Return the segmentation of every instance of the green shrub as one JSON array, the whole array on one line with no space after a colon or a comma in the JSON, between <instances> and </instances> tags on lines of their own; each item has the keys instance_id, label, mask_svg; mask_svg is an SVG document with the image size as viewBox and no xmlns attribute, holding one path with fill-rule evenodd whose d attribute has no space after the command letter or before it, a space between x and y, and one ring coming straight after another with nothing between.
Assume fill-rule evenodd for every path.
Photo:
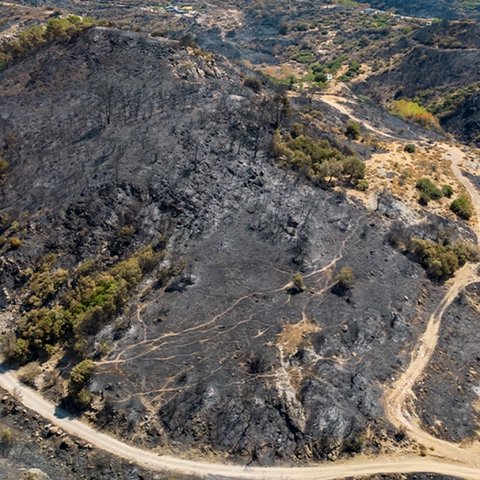
<instances>
[{"instance_id":1,"label":"green shrub","mask_svg":"<svg viewBox=\"0 0 480 480\"><path fill-rule=\"evenodd\" d=\"M6 68L13 60L23 57L31 51L42 46L49 42L62 40L65 41L86 29L96 25L105 25L106 21L97 21L87 17L81 17L74 15L69 15L68 17L62 18L50 18L46 25L34 25L20 32L17 37L3 43L0 47L0 70Z\"/></svg>"},{"instance_id":2,"label":"green shrub","mask_svg":"<svg viewBox=\"0 0 480 480\"><path fill-rule=\"evenodd\" d=\"M365 177L365 166L364 162L355 156L347 156L342 161L342 172L347 181L357 184L357 182Z\"/></svg>"},{"instance_id":3,"label":"green shrub","mask_svg":"<svg viewBox=\"0 0 480 480\"><path fill-rule=\"evenodd\" d=\"M262 85L261 81L257 78L252 76L246 76L243 82L245 86L253 90L255 93L259 93L262 89Z\"/></svg>"},{"instance_id":4,"label":"green shrub","mask_svg":"<svg viewBox=\"0 0 480 480\"><path fill-rule=\"evenodd\" d=\"M72 274L62 269L52 270L54 260L46 257L40 266L40 270L32 274L26 288L31 290L25 305L30 308L20 319L15 334L17 338L8 344L9 358L19 361L24 361L30 357L45 354L49 355L59 343L66 342L71 343L79 354L87 350L89 345L88 338L95 333L118 313L128 300L128 292L138 284L147 273L151 272L163 256L163 251L155 252L152 247L147 247L129 258L119 262L103 272L92 271L92 264L88 261L88 268L79 267L76 273ZM69 290L61 295L65 283L71 274L73 278Z\"/></svg>"},{"instance_id":5,"label":"green shrub","mask_svg":"<svg viewBox=\"0 0 480 480\"><path fill-rule=\"evenodd\" d=\"M289 290L293 293L300 293L306 290L304 289L306 288L304 284L303 277L298 271L293 277L292 280L292 286Z\"/></svg>"},{"instance_id":6,"label":"green shrub","mask_svg":"<svg viewBox=\"0 0 480 480\"><path fill-rule=\"evenodd\" d=\"M305 133L303 127L295 125L290 133L283 137L278 129L273 136L272 145L272 152L275 158L292 169L303 173L309 179L316 182L331 185L334 179L342 180L354 184L365 177L365 164L354 155L346 156L326 139L317 140Z\"/></svg>"},{"instance_id":7,"label":"green shrub","mask_svg":"<svg viewBox=\"0 0 480 480\"><path fill-rule=\"evenodd\" d=\"M34 387L35 379L41 374L42 370L38 362L32 362L22 367L18 372L18 377L20 381L31 387Z\"/></svg>"},{"instance_id":8,"label":"green shrub","mask_svg":"<svg viewBox=\"0 0 480 480\"><path fill-rule=\"evenodd\" d=\"M461 195L451 203L450 208L456 215L465 220L469 220L473 214L474 211L473 206L469 198L465 195Z\"/></svg>"},{"instance_id":9,"label":"green shrub","mask_svg":"<svg viewBox=\"0 0 480 480\"><path fill-rule=\"evenodd\" d=\"M24 363L28 360L30 353L29 347L29 342L22 338L17 338L12 332L11 334L7 334L2 337L2 350L7 360L15 362Z\"/></svg>"},{"instance_id":10,"label":"green shrub","mask_svg":"<svg viewBox=\"0 0 480 480\"><path fill-rule=\"evenodd\" d=\"M416 239L412 239L410 249L416 256L419 262L426 270L429 277L436 280L443 280L452 276L458 268L462 266L468 261L476 261L478 257L478 251L474 246L461 241L445 245L430 240Z\"/></svg>"},{"instance_id":11,"label":"green shrub","mask_svg":"<svg viewBox=\"0 0 480 480\"><path fill-rule=\"evenodd\" d=\"M453 187L450 185L444 185L442 188L442 193L445 197L449 198L453 195L454 191Z\"/></svg>"},{"instance_id":12,"label":"green shrub","mask_svg":"<svg viewBox=\"0 0 480 480\"><path fill-rule=\"evenodd\" d=\"M345 131L345 136L351 140L356 140L360 137L361 129L359 122L349 121L347 124Z\"/></svg>"},{"instance_id":13,"label":"green shrub","mask_svg":"<svg viewBox=\"0 0 480 480\"><path fill-rule=\"evenodd\" d=\"M305 50L300 52L293 57L295 61L304 64L310 63L315 60L314 55L311 51Z\"/></svg>"},{"instance_id":14,"label":"green shrub","mask_svg":"<svg viewBox=\"0 0 480 480\"><path fill-rule=\"evenodd\" d=\"M4 426L0 426L0 447L2 451L3 452L4 452L13 446L14 442L14 436L12 430L8 427Z\"/></svg>"},{"instance_id":15,"label":"green shrub","mask_svg":"<svg viewBox=\"0 0 480 480\"><path fill-rule=\"evenodd\" d=\"M10 248L14 250L20 248L22 245L22 240L17 237L13 237L9 239L9 242Z\"/></svg>"},{"instance_id":16,"label":"green shrub","mask_svg":"<svg viewBox=\"0 0 480 480\"><path fill-rule=\"evenodd\" d=\"M439 128L439 124L435 116L422 106L415 102L403 99L393 102L391 109L392 113L404 119L413 121L425 127L430 127Z\"/></svg>"},{"instance_id":17,"label":"green shrub","mask_svg":"<svg viewBox=\"0 0 480 480\"><path fill-rule=\"evenodd\" d=\"M339 271L335 277L335 284L334 288L336 292L340 293L344 293L352 288L355 278L352 268L348 267L342 267Z\"/></svg>"},{"instance_id":18,"label":"green shrub","mask_svg":"<svg viewBox=\"0 0 480 480\"><path fill-rule=\"evenodd\" d=\"M421 202L425 200L427 204L429 200L439 200L443 195L441 190L428 178L420 178L416 184L416 188L422 193L420 198Z\"/></svg>"},{"instance_id":19,"label":"green shrub","mask_svg":"<svg viewBox=\"0 0 480 480\"><path fill-rule=\"evenodd\" d=\"M431 197L427 194L424 192L420 192L419 199L418 197L418 202L423 206L427 206L431 199Z\"/></svg>"},{"instance_id":20,"label":"green shrub","mask_svg":"<svg viewBox=\"0 0 480 480\"><path fill-rule=\"evenodd\" d=\"M92 401L92 397L86 386L92 375L95 369L95 365L93 361L86 359L77 364L71 371L68 386L68 395L75 405L80 408L85 409L89 407Z\"/></svg>"},{"instance_id":21,"label":"green shrub","mask_svg":"<svg viewBox=\"0 0 480 480\"><path fill-rule=\"evenodd\" d=\"M89 359L85 359L72 368L70 375L68 387L69 393L77 393L84 387L91 377L95 369L95 365L93 361Z\"/></svg>"},{"instance_id":22,"label":"green shrub","mask_svg":"<svg viewBox=\"0 0 480 480\"><path fill-rule=\"evenodd\" d=\"M342 81L348 81L357 76L361 73L361 64L355 60L354 60L350 62L348 70L345 73L341 78Z\"/></svg>"},{"instance_id":23,"label":"green shrub","mask_svg":"<svg viewBox=\"0 0 480 480\"><path fill-rule=\"evenodd\" d=\"M416 146L413 144L410 143L405 145L404 150L405 152L413 154L416 152Z\"/></svg>"},{"instance_id":24,"label":"green shrub","mask_svg":"<svg viewBox=\"0 0 480 480\"><path fill-rule=\"evenodd\" d=\"M356 189L363 192L367 191L369 187L369 184L367 180L363 179L360 179L356 184Z\"/></svg>"},{"instance_id":25,"label":"green shrub","mask_svg":"<svg viewBox=\"0 0 480 480\"><path fill-rule=\"evenodd\" d=\"M4 159L2 155L0 155L0 179L1 179L5 176L7 172L9 167L9 163Z\"/></svg>"}]
</instances>

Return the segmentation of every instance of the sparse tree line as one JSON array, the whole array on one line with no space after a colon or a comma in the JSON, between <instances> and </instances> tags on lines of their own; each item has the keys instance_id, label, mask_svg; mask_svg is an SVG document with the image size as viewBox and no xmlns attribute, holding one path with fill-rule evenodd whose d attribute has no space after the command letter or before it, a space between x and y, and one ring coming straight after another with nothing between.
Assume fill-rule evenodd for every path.
<instances>
[{"instance_id":1,"label":"sparse tree line","mask_svg":"<svg viewBox=\"0 0 480 480\"><path fill-rule=\"evenodd\" d=\"M19 58L23 57L29 52L53 41L66 41L83 31L94 26L102 25L106 25L107 21L98 21L91 18L72 15L65 17L50 18L46 24L42 24L34 25L24 30L16 37L0 45L0 71L6 68L12 62Z\"/></svg>"},{"instance_id":2,"label":"sparse tree line","mask_svg":"<svg viewBox=\"0 0 480 480\"><path fill-rule=\"evenodd\" d=\"M365 164L351 151L342 151L326 139L318 140L305 133L304 128L296 123L289 132L283 132L277 128L272 141L272 152L275 158L283 165L301 173L310 180L320 185L331 186L338 182L342 182L363 189L368 187L364 180L365 174Z\"/></svg>"}]
</instances>

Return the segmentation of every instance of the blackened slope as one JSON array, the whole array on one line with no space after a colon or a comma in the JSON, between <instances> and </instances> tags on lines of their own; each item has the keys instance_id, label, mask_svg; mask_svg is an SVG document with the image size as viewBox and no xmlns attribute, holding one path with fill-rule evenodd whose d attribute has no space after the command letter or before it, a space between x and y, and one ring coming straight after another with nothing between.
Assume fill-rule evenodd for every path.
<instances>
[{"instance_id":1,"label":"blackened slope","mask_svg":"<svg viewBox=\"0 0 480 480\"><path fill-rule=\"evenodd\" d=\"M410 49L402 42L405 55L397 66L369 79L357 88L366 91L385 102L389 102L395 99L405 98L409 99L420 98L421 103L432 106L441 103L450 96L455 95L464 88L468 94L448 112L439 112L440 120L447 130L457 135L461 140L474 141L480 133L476 116L476 89L472 87L480 82L480 47L479 26L474 22L462 21L436 24L422 29L415 33L409 45Z\"/></svg>"},{"instance_id":2,"label":"blackened slope","mask_svg":"<svg viewBox=\"0 0 480 480\"><path fill-rule=\"evenodd\" d=\"M268 156L273 108L245 87L234 69L197 50L183 49L168 41L154 41L135 34L95 29L68 44L46 47L5 72L0 79L3 143L11 165L2 203L3 211L28 214L29 227L21 249L4 253L9 262L26 269L47 252L57 253L68 268L85 259L121 255L115 236L123 226L135 226L134 246L152 241L169 225L172 252L186 260L185 274L167 286L155 282L123 312L116 329L107 327L89 349L88 355L98 354L95 345L105 341L111 350L101 362L92 389L107 396L111 406L98 417L129 439L140 433L148 445L171 444L207 448L267 464L279 458L331 457L360 448L362 431L371 423L382 429L381 384L389 380L416 333L416 301L426 283L421 269L384 242L390 222L347 200L343 194L322 191L281 170ZM316 333L299 337L298 344L287 349L277 336L285 325L298 323L304 316L315 326ZM350 294L339 298L330 288L335 269L351 265L358 281ZM297 270L303 270L308 291L290 298L285 288ZM15 271L5 280L15 294Z\"/></svg>"}]
</instances>

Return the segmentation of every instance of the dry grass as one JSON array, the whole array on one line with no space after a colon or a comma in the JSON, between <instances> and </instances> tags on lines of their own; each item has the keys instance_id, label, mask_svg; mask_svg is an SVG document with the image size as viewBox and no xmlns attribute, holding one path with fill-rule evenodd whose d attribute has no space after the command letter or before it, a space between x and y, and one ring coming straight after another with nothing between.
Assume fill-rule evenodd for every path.
<instances>
[{"instance_id":1,"label":"dry grass","mask_svg":"<svg viewBox=\"0 0 480 480\"><path fill-rule=\"evenodd\" d=\"M282 349L286 357L294 355L305 342L310 334L317 332L321 329L319 326L315 324L304 315L301 321L295 324L286 324L278 336L278 342Z\"/></svg>"},{"instance_id":2,"label":"dry grass","mask_svg":"<svg viewBox=\"0 0 480 480\"><path fill-rule=\"evenodd\" d=\"M380 146L387 152L373 154L371 158L367 163L366 178L369 183L371 191L378 191L387 190L399 198L414 211L421 212L424 208L418 204L419 193L415 186L418 179L422 177L427 177L440 187L448 184L454 188L455 196L465 190L454 176L449 161L444 158L444 150L439 146L417 146L417 153L411 154L404 151L405 143L396 141L394 142L380 142ZM451 199L443 198L438 201L431 201L426 208L430 211L451 218L455 218L449 207Z\"/></svg>"}]
</instances>

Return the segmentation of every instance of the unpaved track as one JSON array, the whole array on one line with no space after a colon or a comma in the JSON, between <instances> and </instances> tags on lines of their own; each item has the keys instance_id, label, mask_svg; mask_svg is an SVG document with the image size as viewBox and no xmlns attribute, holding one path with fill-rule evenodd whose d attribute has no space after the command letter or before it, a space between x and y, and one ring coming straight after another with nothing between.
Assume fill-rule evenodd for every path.
<instances>
[{"instance_id":1,"label":"unpaved track","mask_svg":"<svg viewBox=\"0 0 480 480\"><path fill-rule=\"evenodd\" d=\"M36 392L21 384L13 373L0 369L0 386L19 397L24 405L70 434L78 437L96 447L126 460L156 471L173 471L184 474L256 480L331 480L355 476L363 476L375 474L427 472L456 476L470 480L479 480L480 471L473 467L413 456L382 456L375 458L359 457L351 461L305 467L280 467L266 468L224 464L205 463L168 456L157 455L153 452L134 447L98 431L91 426L81 421L65 417L62 411L56 411L56 407Z\"/></svg>"},{"instance_id":2,"label":"unpaved track","mask_svg":"<svg viewBox=\"0 0 480 480\"><path fill-rule=\"evenodd\" d=\"M406 429L411 438L427 447L430 458L403 454L377 456L372 458L360 456L350 461L339 461L328 464L319 464L306 467L246 467L238 465L199 462L176 457L159 455L151 451L137 448L98 431L92 426L82 421L70 418L36 392L20 383L13 372L7 371L0 366L0 386L21 400L22 404L66 432L81 439L106 452L156 471L173 471L184 474L256 480L329 480L378 474L427 472L473 480L480 480L480 451L475 447L464 447L437 439L422 430L412 404L414 396L412 388L422 375L429 362L438 343L439 330L443 314L458 295L467 285L479 281L478 265L468 264L457 272L440 304L429 319L427 328L413 352L410 364L385 394L386 415L392 424ZM464 157L463 152L458 148L445 145L446 157L451 161L454 174L471 195L477 215L480 220L480 195L468 179L461 172L460 165ZM330 104L348 115L348 109L331 99ZM437 460L433 455L447 460ZM480 231L477 221L477 236Z\"/></svg>"},{"instance_id":3,"label":"unpaved track","mask_svg":"<svg viewBox=\"0 0 480 480\"><path fill-rule=\"evenodd\" d=\"M480 448L479 444L462 445L449 442L435 438L421 428L421 423L415 412L413 401L415 397L413 390L415 383L420 379L429 363L438 343L441 321L445 312L463 289L469 285L480 281L479 270L480 264L469 263L460 269L449 283L448 288L440 304L428 320L427 327L411 356L411 362L395 383L385 392L385 410L388 420L398 428L404 428L411 438L428 449L431 454L441 457L464 462L470 465L480 466ZM474 228L477 238L477 244L480 237L480 195L476 188L463 174L460 166L465 157L464 153L457 147L448 145L441 145L445 158L451 162L453 173L470 195L476 212L476 222ZM480 471L478 476L480 480Z\"/></svg>"}]
</instances>

